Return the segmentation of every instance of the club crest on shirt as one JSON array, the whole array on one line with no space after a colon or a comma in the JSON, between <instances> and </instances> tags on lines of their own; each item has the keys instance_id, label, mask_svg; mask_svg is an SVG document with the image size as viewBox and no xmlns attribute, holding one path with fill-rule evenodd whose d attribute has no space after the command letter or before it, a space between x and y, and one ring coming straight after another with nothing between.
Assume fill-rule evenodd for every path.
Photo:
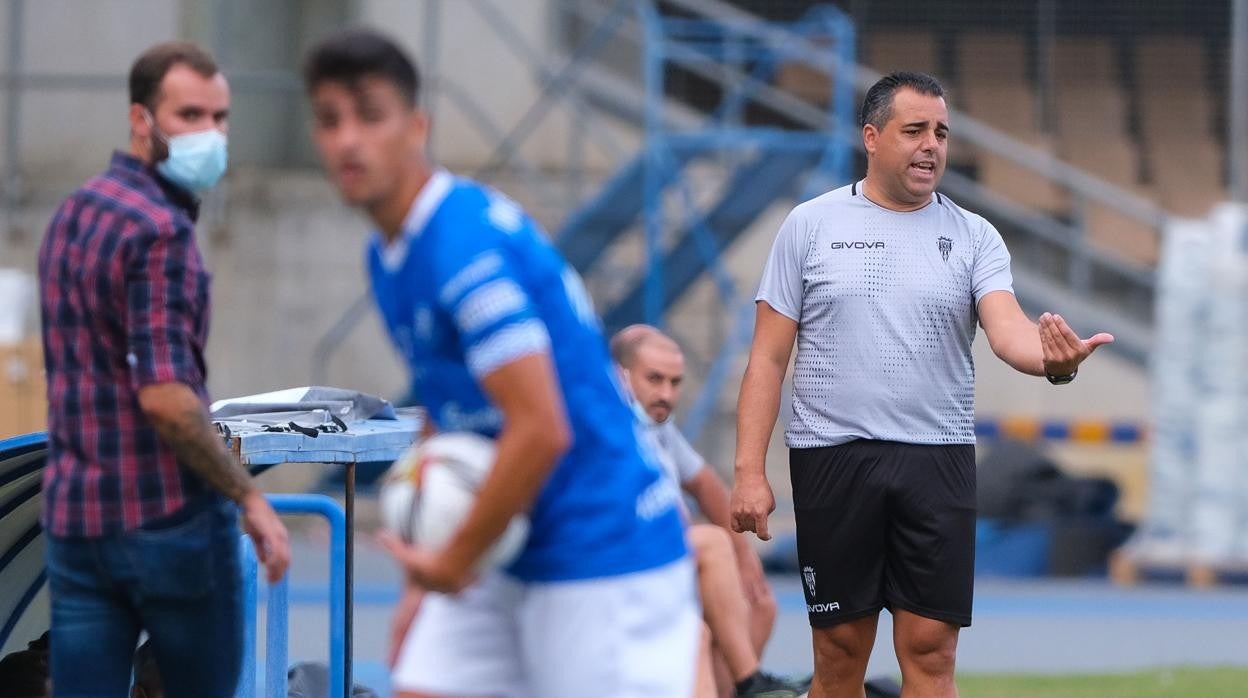
<instances>
[{"instance_id":1,"label":"club crest on shirt","mask_svg":"<svg viewBox=\"0 0 1248 698\"><path fill-rule=\"evenodd\" d=\"M953 246L953 241L949 238L942 236L938 238L938 249L942 255L942 259L947 262Z\"/></svg>"}]
</instances>

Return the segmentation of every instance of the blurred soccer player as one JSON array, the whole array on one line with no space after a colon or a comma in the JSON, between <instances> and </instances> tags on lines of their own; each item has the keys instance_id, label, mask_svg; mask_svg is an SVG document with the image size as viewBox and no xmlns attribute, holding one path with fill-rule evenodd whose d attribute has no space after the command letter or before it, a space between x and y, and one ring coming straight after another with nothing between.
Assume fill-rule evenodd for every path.
<instances>
[{"instance_id":1,"label":"blurred soccer player","mask_svg":"<svg viewBox=\"0 0 1248 698\"><path fill-rule=\"evenodd\" d=\"M1024 314L1013 294L1009 255L994 226L935 191L944 170L950 125L941 85L928 75L896 72L878 81L866 94L860 118L868 164L866 178L797 206L782 225L764 270L757 301L754 339L739 396L736 477L732 500L733 528L768 539L767 518L776 504L765 474L765 455L778 410L782 384L795 341L798 347L793 382L793 418L786 429L802 576L813 634L816 674L811 697L860 696L881 608L894 615L894 642L906 696L955 697L954 668L959 629L971 623L975 521L974 380L971 346L978 321L996 355L1015 369L1063 385L1097 346L1113 340L1108 334L1081 340L1060 316L1044 313L1036 324Z\"/></svg>"},{"instance_id":2,"label":"blurred soccer player","mask_svg":"<svg viewBox=\"0 0 1248 698\"><path fill-rule=\"evenodd\" d=\"M305 80L313 111L313 137L330 180L349 204L362 208L376 227L366 255L374 297L392 338L411 371L414 389L440 431L474 431L498 439L497 461L466 521L444 550L433 552L384 538L412 584L429 589L398 653L392 681L401 695L686 696L691 690L698 622L693 570L684 545L675 489L644 454L629 409L619 391L597 318L581 282L524 212L505 196L430 165L426 159L427 116L417 108L418 78L413 63L391 40L370 31L349 31L317 45L306 61ZM472 584L475 563L515 513L529 511L531 535L520 557L504 573L488 572Z\"/></svg>"}]
</instances>

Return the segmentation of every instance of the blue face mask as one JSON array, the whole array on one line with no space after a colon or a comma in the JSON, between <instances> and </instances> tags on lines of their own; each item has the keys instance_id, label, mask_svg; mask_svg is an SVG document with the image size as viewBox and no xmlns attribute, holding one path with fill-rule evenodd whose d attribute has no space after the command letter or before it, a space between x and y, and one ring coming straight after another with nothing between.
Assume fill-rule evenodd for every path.
<instances>
[{"instance_id":1,"label":"blue face mask","mask_svg":"<svg viewBox=\"0 0 1248 698\"><path fill-rule=\"evenodd\" d=\"M220 179L227 167L227 139L224 133L214 128L168 137L158 133L156 135L167 143L168 157L156 164L157 171L169 181L194 194L199 194L213 187Z\"/></svg>"}]
</instances>

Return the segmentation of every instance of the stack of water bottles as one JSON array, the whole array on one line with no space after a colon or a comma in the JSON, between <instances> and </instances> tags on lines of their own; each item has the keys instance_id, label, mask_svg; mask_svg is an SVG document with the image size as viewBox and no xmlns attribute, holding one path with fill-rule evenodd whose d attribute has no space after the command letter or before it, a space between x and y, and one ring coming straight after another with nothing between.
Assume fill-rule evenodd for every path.
<instances>
[{"instance_id":1,"label":"stack of water bottles","mask_svg":"<svg viewBox=\"0 0 1248 698\"><path fill-rule=\"evenodd\" d=\"M1212 568L1248 568L1248 207L1222 203L1204 220L1174 220L1166 229L1158 275L1155 335L1152 356L1153 419L1149 506L1144 520L1125 552L1142 563L1208 566Z\"/></svg>"}]
</instances>

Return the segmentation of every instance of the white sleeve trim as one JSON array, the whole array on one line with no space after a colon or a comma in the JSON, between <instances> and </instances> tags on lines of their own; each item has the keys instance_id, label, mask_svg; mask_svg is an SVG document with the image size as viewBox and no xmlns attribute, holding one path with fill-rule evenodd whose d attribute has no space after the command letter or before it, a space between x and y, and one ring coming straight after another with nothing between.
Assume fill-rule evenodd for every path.
<instances>
[{"instance_id":1,"label":"white sleeve trim","mask_svg":"<svg viewBox=\"0 0 1248 698\"><path fill-rule=\"evenodd\" d=\"M474 377L480 379L500 367L525 356L549 352L551 345L550 337L544 324L539 320L534 318L507 326L469 347L466 353L467 366Z\"/></svg>"},{"instance_id":2,"label":"white sleeve trim","mask_svg":"<svg viewBox=\"0 0 1248 698\"><path fill-rule=\"evenodd\" d=\"M490 251L480 255L466 265L444 284L439 293L439 298L443 305L449 306L453 304L455 300L473 286L496 274L503 266L503 258L496 252Z\"/></svg>"},{"instance_id":3,"label":"white sleeve trim","mask_svg":"<svg viewBox=\"0 0 1248 698\"><path fill-rule=\"evenodd\" d=\"M528 298L520 287L509 279L497 279L473 290L460 302L455 314L460 331L467 334L473 334L499 321L524 309L528 303Z\"/></svg>"}]
</instances>

